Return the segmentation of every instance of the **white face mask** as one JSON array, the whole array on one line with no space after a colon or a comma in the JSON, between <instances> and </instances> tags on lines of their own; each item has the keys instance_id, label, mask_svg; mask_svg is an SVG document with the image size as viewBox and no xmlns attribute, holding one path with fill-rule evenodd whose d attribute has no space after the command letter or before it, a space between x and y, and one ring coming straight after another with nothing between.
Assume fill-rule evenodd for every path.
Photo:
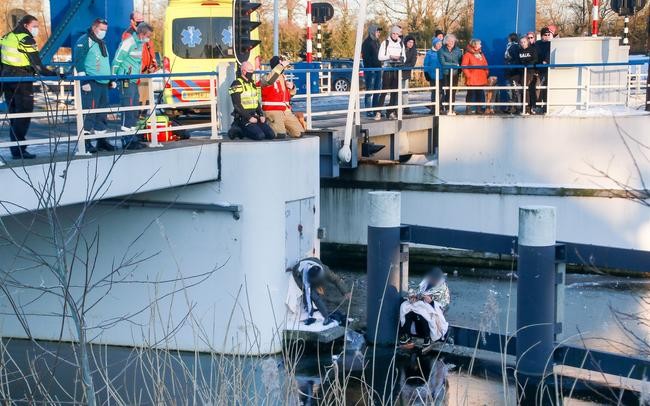
<instances>
[{"instance_id":1,"label":"white face mask","mask_svg":"<svg viewBox=\"0 0 650 406\"><path fill-rule=\"evenodd\" d=\"M96 34L96 37L101 40L103 40L105 38L106 34L107 31L103 30L99 30Z\"/></svg>"},{"instance_id":2,"label":"white face mask","mask_svg":"<svg viewBox=\"0 0 650 406\"><path fill-rule=\"evenodd\" d=\"M28 30L33 37L37 37L39 33L39 29L38 27L34 27L30 29L28 29Z\"/></svg>"},{"instance_id":3,"label":"white face mask","mask_svg":"<svg viewBox=\"0 0 650 406\"><path fill-rule=\"evenodd\" d=\"M146 37L142 40L145 44L146 43L150 42L150 38Z\"/></svg>"}]
</instances>

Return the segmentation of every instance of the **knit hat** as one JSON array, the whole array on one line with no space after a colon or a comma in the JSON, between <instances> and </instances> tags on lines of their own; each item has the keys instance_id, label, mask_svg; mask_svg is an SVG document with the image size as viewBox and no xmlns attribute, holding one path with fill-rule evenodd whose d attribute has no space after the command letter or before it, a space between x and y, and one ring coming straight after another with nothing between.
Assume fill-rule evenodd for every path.
<instances>
[{"instance_id":1,"label":"knit hat","mask_svg":"<svg viewBox=\"0 0 650 406\"><path fill-rule=\"evenodd\" d=\"M444 37L445 33L441 30L436 30L434 34L434 36L443 35Z\"/></svg>"},{"instance_id":2,"label":"knit hat","mask_svg":"<svg viewBox=\"0 0 650 406\"><path fill-rule=\"evenodd\" d=\"M433 37L432 40L432 48L434 48L437 44L442 42L443 41L436 37Z\"/></svg>"},{"instance_id":3,"label":"knit hat","mask_svg":"<svg viewBox=\"0 0 650 406\"><path fill-rule=\"evenodd\" d=\"M279 56L274 56L269 60L270 68L272 69L279 64L280 60Z\"/></svg>"},{"instance_id":4,"label":"knit hat","mask_svg":"<svg viewBox=\"0 0 650 406\"><path fill-rule=\"evenodd\" d=\"M396 33L399 35L403 34L402 33L402 29L399 26L395 25L391 28L391 34Z\"/></svg>"},{"instance_id":5,"label":"knit hat","mask_svg":"<svg viewBox=\"0 0 650 406\"><path fill-rule=\"evenodd\" d=\"M540 33L541 33L542 37L543 36L546 34L551 33L552 35L552 32L549 27L545 27L543 28L542 28Z\"/></svg>"}]
</instances>

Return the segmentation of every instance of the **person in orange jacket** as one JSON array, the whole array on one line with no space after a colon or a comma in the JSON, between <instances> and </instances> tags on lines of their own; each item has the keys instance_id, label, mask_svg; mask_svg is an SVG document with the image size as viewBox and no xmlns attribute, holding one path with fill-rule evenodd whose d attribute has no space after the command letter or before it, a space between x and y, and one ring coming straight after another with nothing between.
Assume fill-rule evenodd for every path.
<instances>
[{"instance_id":1,"label":"person in orange jacket","mask_svg":"<svg viewBox=\"0 0 650 406\"><path fill-rule=\"evenodd\" d=\"M270 66L272 70L268 75L262 77L258 85L261 89L262 108L271 128L274 130L278 138L283 138L287 135L293 138L302 137L304 129L295 114L293 113L291 105L291 97L296 94L296 89L292 81L287 81L283 73L285 69L289 66L289 61L278 56L273 56L270 60Z\"/></svg>"},{"instance_id":2,"label":"person in orange jacket","mask_svg":"<svg viewBox=\"0 0 650 406\"><path fill-rule=\"evenodd\" d=\"M155 55L155 50L153 41L150 41L144 44L142 52L142 57L141 70L139 73L145 74L150 73L154 73L158 70L158 66ZM136 31L137 25L144 21L144 18L142 13L135 11L130 14L130 26L122 33L122 41L131 36ZM140 104L145 104L148 102L149 90L148 88L149 84L149 80L138 80L139 100Z\"/></svg>"},{"instance_id":3,"label":"person in orange jacket","mask_svg":"<svg viewBox=\"0 0 650 406\"><path fill-rule=\"evenodd\" d=\"M461 62L461 66L488 66L486 58L481 49L481 40L477 39L471 39L466 49ZM474 86L481 87L488 85L488 81L489 69L471 68L473 69L463 69L463 74L465 78L465 82L466 86L470 87ZM471 89L467 91L466 102L485 103L485 94L483 89ZM469 105L466 109L467 114L473 114L474 112L483 113L485 106L479 105Z\"/></svg>"}]
</instances>

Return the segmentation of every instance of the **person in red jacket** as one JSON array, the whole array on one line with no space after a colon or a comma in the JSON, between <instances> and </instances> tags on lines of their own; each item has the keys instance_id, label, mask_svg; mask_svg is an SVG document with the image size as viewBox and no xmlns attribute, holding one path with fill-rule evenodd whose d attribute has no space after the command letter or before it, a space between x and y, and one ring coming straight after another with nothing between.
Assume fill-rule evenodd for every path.
<instances>
[{"instance_id":1,"label":"person in red jacket","mask_svg":"<svg viewBox=\"0 0 650 406\"><path fill-rule=\"evenodd\" d=\"M461 66L488 66L486 58L481 49L481 41L478 39L471 39L461 62ZM463 69L463 74L465 78L465 84L469 87L483 87L488 85L488 77L489 69L471 68L473 69ZM485 94L483 89L468 89L466 102L471 103L485 103ZM474 112L483 113L485 105L469 105L466 110L467 114L473 114Z\"/></svg>"},{"instance_id":2,"label":"person in red jacket","mask_svg":"<svg viewBox=\"0 0 650 406\"><path fill-rule=\"evenodd\" d=\"M261 88L262 108L271 128L274 130L278 138L284 138L287 134L293 138L302 137L304 130L298 119L292 111L290 103L292 97L296 92L295 85L291 82L286 80L283 72L290 62L285 59L274 55L270 60L270 66L272 70L269 74L261 78L259 85Z\"/></svg>"}]
</instances>

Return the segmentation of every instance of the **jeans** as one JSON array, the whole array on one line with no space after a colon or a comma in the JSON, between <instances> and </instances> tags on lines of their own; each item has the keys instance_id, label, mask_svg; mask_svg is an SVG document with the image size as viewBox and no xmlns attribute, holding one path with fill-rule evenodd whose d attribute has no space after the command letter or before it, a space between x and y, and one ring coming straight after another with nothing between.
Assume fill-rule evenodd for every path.
<instances>
[{"instance_id":1,"label":"jeans","mask_svg":"<svg viewBox=\"0 0 650 406\"><path fill-rule=\"evenodd\" d=\"M106 108L108 105L108 84L104 84L93 81L82 83L82 85L86 83L91 86L91 90L88 92L82 90L82 107L85 109L93 109ZM107 113L93 113L84 115L84 129L87 131L105 131L107 128Z\"/></svg>"},{"instance_id":2,"label":"jeans","mask_svg":"<svg viewBox=\"0 0 650 406\"><path fill-rule=\"evenodd\" d=\"M381 76L381 71L377 70L378 71L365 71L364 74L365 86L367 91L376 90L380 90L382 85ZM374 94L365 94L364 105L365 108L376 107L379 105L379 100L380 96L379 92Z\"/></svg>"},{"instance_id":3,"label":"jeans","mask_svg":"<svg viewBox=\"0 0 650 406\"><path fill-rule=\"evenodd\" d=\"M467 92L466 102L471 103L485 103L485 95L484 90L480 89L469 89ZM483 105L467 105L467 111L479 111L484 110L485 106Z\"/></svg>"}]
</instances>

